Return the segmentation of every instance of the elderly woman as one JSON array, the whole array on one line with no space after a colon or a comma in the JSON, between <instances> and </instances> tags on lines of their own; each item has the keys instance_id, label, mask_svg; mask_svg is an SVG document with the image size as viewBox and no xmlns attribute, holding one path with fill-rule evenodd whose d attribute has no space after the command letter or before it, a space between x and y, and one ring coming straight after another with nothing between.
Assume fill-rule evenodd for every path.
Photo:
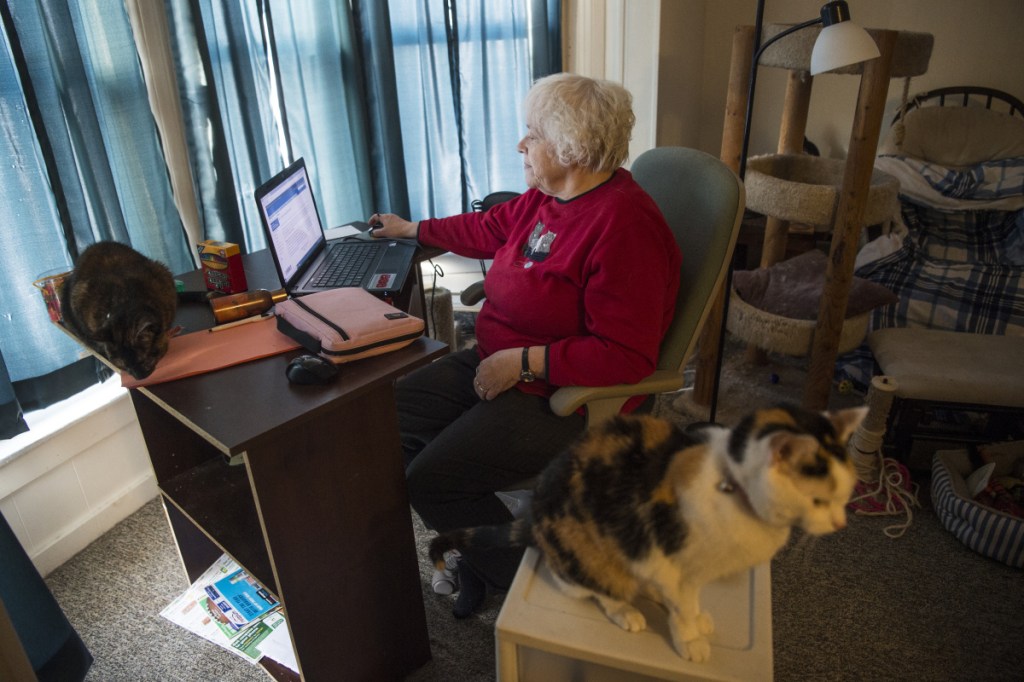
<instances>
[{"instance_id":1,"label":"elderly woman","mask_svg":"<svg viewBox=\"0 0 1024 682\"><path fill-rule=\"evenodd\" d=\"M639 381L655 369L660 342L670 322L678 287L680 254L672 234L654 202L622 167L635 118L629 93L618 84L561 73L537 80L525 99L526 133L516 148L523 156L527 192L488 211L412 223L389 213L371 216L376 236L410 238L472 258L494 259L484 283L486 298L476 320L476 348L456 352L403 378L396 388L410 502L426 524L441 533L454 528L507 523L513 515L494 493L535 476L586 427L582 414L559 418L550 411L547 398L561 385L609 385ZM459 596L453 614L462 618L480 608L487 588L508 589L522 554L522 549L502 548L465 554L458 559ZM625 409L634 409L645 397L629 400Z\"/></svg>"}]
</instances>

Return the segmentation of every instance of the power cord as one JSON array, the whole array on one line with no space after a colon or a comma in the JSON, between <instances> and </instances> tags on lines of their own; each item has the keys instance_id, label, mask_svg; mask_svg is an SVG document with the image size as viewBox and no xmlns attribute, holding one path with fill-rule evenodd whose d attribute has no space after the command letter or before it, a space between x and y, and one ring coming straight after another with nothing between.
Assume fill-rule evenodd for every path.
<instances>
[{"instance_id":1,"label":"power cord","mask_svg":"<svg viewBox=\"0 0 1024 682\"><path fill-rule=\"evenodd\" d=\"M444 278L443 268L431 259L427 259L433 271L431 286L431 293L428 313L432 330L433 328L435 337L438 335L437 324L435 314L435 304L437 289L437 281L438 277Z\"/></svg>"}]
</instances>

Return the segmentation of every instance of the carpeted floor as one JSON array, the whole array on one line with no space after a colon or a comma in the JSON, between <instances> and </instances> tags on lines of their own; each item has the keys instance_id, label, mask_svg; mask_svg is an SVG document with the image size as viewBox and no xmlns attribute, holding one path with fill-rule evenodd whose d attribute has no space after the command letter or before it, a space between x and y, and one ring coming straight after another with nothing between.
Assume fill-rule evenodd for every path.
<instances>
[{"instance_id":1,"label":"carpeted floor","mask_svg":"<svg viewBox=\"0 0 1024 682\"><path fill-rule=\"evenodd\" d=\"M882 530L904 518L855 516L846 530L824 538L797 537L771 564L775 680L1021 680L1024 660L1024 574L971 552L942 527L928 504L927 479L922 478L921 502L904 536L894 540ZM155 499L50 575L46 581L96 659L87 679L98 682L215 680L227 682L269 679L261 670L162 619L158 612L187 586L160 504ZM423 550L430 537L414 515L421 559L421 574L433 659L410 679L421 681L467 682L494 678L493 625L502 601L500 595L489 596L484 612L460 622L450 616L452 597L435 596L429 588L430 569ZM802 361L779 361L767 367L744 366L739 344L730 344L723 379L719 420L729 424L743 409L782 398L799 399ZM707 415L685 395L661 397L657 412L682 422L703 420ZM856 402L856 396L834 396L837 402Z\"/></svg>"}]
</instances>

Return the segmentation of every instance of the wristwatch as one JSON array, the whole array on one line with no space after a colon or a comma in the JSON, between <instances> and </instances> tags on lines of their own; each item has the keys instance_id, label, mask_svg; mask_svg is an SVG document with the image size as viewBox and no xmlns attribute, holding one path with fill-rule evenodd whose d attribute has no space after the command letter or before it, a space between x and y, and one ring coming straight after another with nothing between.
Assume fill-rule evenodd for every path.
<instances>
[{"instance_id":1,"label":"wristwatch","mask_svg":"<svg viewBox=\"0 0 1024 682\"><path fill-rule=\"evenodd\" d=\"M536 374L530 369L529 360L529 347L524 347L522 355L522 366L519 378L521 382L533 382L536 378Z\"/></svg>"}]
</instances>

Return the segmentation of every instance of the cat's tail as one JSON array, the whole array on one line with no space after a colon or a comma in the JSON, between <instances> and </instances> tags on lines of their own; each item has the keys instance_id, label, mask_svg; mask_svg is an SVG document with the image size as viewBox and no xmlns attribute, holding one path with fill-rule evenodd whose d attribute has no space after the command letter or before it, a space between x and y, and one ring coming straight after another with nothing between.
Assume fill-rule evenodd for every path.
<instances>
[{"instance_id":1,"label":"cat's tail","mask_svg":"<svg viewBox=\"0 0 1024 682\"><path fill-rule=\"evenodd\" d=\"M451 551L478 548L505 547L524 547L532 543L531 525L527 519L518 519L506 524L458 529L435 536L429 546L429 557L437 569L445 568L444 554Z\"/></svg>"}]
</instances>

